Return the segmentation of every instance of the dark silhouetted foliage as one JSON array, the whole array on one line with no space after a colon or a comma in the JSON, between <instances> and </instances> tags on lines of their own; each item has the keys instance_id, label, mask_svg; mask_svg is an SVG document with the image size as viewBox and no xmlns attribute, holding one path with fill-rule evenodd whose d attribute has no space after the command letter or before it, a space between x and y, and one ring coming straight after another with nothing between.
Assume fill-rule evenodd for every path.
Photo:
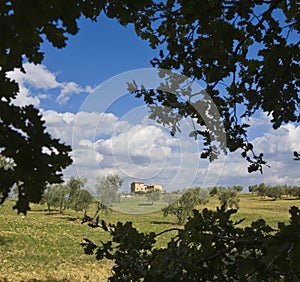
<instances>
[{"instance_id":1,"label":"dark silhouetted foliage","mask_svg":"<svg viewBox=\"0 0 300 282\"><path fill-rule=\"evenodd\" d=\"M93 255L99 260L106 258L114 261L113 274L108 281L237 281L299 281L300 274L299 266L300 262L300 210L296 207L291 207L290 212L291 216L289 224L278 223L278 228L274 231L262 218L245 227L239 227L240 222L235 222L230 218L237 210L227 210L223 206L215 211L205 209L201 212L194 210L193 216L189 218L183 228L173 228L157 234L153 232L146 234L138 231L131 222L112 224L108 224L103 221L98 226L110 235L111 239L98 245L86 238L82 244L86 254ZM155 241L162 234L170 231L177 231L177 235L171 238L166 248L155 248Z\"/></svg>"}]
</instances>

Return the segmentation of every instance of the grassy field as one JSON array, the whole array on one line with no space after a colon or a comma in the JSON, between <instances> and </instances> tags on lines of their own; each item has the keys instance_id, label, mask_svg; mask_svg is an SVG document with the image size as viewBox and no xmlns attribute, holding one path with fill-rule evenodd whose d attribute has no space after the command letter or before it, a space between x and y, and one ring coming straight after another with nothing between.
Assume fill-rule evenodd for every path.
<instances>
[{"instance_id":1,"label":"grassy field","mask_svg":"<svg viewBox=\"0 0 300 282\"><path fill-rule=\"evenodd\" d=\"M114 204L114 210L118 211L122 213L133 214L146 214L156 212L168 206L167 200L166 202L163 197L157 201L152 202L148 200L146 196L144 195L138 195L128 198L121 198L119 203ZM175 194L174 201L180 197L180 195Z\"/></svg>"},{"instance_id":2,"label":"grassy field","mask_svg":"<svg viewBox=\"0 0 300 282\"><path fill-rule=\"evenodd\" d=\"M27 216L18 215L12 209L15 200L9 199L4 205L0 206L0 281L107 281L112 264L108 261L97 261L91 256L85 255L80 244L85 237L97 242L106 238L107 234L99 229L93 229L81 223L82 213L77 213L73 211L67 211L62 215L55 212L49 213L45 212L46 206L32 205L32 209ZM273 201L248 194L240 194L240 209L236 217L247 219L241 224L246 225L255 219L264 218L271 226L276 227L278 221L288 221L289 217L288 211L291 205L300 206L300 200L286 199ZM107 214L102 214L101 217L108 222L113 223L119 221L132 221L138 229L147 232L153 231L158 232L174 226L176 218L172 216L163 217L161 212L138 214L127 214L114 211ZM164 234L158 243L160 247L165 246L171 234ZM213 209L218 205L217 197L212 197L206 207ZM153 206L148 208L158 210L160 203L155 201ZM94 213L91 209L90 214Z\"/></svg>"}]
</instances>

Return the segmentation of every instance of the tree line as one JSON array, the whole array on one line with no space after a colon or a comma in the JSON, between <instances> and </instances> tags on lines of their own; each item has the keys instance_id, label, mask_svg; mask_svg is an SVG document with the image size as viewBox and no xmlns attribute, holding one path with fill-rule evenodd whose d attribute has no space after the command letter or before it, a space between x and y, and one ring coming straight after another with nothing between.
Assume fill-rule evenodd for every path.
<instances>
[{"instance_id":1,"label":"tree line","mask_svg":"<svg viewBox=\"0 0 300 282\"><path fill-rule=\"evenodd\" d=\"M234 186L225 188L220 186L221 187L200 188L202 187L189 188L184 190L181 196L174 199L172 193L168 193L164 194L164 199L168 202L168 206L162 210L164 216L168 216L170 214L174 214L177 218L177 224L182 225L187 221L188 217L192 215L194 209L196 209L201 205L208 204L210 196L217 195L220 203L220 205L224 206L225 210L235 207L237 210L239 207L239 200L238 193L243 190L243 186Z\"/></svg>"},{"instance_id":2,"label":"tree line","mask_svg":"<svg viewBox=\"0 0 300 282\"><path fill-rule=\"evenodd\" d=\"M84 210L85 212L90 204L93 200L93 196L91 195L89 191L83 188L86 182L86 179L82 179L73 177L71 177L69 181L65 184L56 184L48 185L43 195L41 202L47 205L48 212L50 212L52 207L58 208L60 213L67 209L73 209L76 211L80 211Z\"/></svg>"},{"instance_id":3,"label":"tree line","mask_svg":"<svg viewBox=\"0 0 300 282\"><path fill-rule=\"evenodd\" d=\"M93 201L101 203L104 207L111 207L116 203L120 202L121 195L119 191L122 185L123 181L119 175L108 175L103 177L97 177L95 187L95 192L93 197L88 190L84 189L87 180L73 177L65 184L56 184L48 185L43 195L41 202L47 204L48 212L53 207L58 208L60 213L69 208L79 211L84 210L86 214L86 210ZM161 199L169 205L163 209L163 215L166 216L173 213L177 218L179 224L184 224L186 220L192 212L192 210L200 205L208 203L210 196L217 194L220 204L225 206L225 209L234 208L239 209L239 199L238 194L243 191L243 186L236 185L228 187L219 186L204 188L199 187L184 189L182 191L170 192L151 191L142 194L134 193L138 196L145 195L149 201L153 203ZM249 192L257 195L263 198L268 197L274 200L280 199L283 197L289 197L300 198L300 186L278 185L273 186L260 183L261 184L252 185L248 187Z\"/></svg>"},{"instance_id":4,"label":"tree line","mask_svg":"<svg viewBox=\"0 0 300 282\"><path fill-rule=\"evenodd\" d=\"M272 186L270 185L266 185L265 183L262 183L254 185L248 187L249 191L249 192L254 193L262 197L263 198L268 197L273 199L274 200L280 199L284 196L291 197L300 198L300 186L280 185L276 185Z\"/></svg>"},{"instance_id":5,"label":"tree line","mask_svg":"<svg viewBox=\"0 0 300 282\"><path fill-rule=\"evenodd\" d=\"M123 182L119 175L106 175L108 176L98 177L95 186L96 193L93 196L87 189L83 189L87 182L87 179L72 177L64 184L54 184L48 185L42 197L41 203L46 204L49 212L51 211L51 207L58 208L60 213L67 209L73 209L76 211L81 211L83 210L86 215L87 210L89 206L93 201L101 203L101 207L111 207L113 203L119 202L119 196L118 192Z\"/></svg>"}]
</instances>

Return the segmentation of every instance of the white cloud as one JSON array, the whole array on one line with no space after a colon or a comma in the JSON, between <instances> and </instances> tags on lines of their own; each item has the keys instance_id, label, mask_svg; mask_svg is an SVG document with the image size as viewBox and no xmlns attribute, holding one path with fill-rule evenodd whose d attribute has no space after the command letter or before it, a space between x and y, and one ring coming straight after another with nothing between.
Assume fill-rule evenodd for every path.
<instances>
[{"instance_id":1,"label":"white cloud","mask_svg":"<svg viewBox=\"0 0 300 282\"><path fill-rule=\"evenodd\" d=\"M76 114L68 113L58 113L54 111L43 111L43 118L50 133L54 136L69 144L73 144L73 150L72 155L74 164L69 171L74 171L74 166L77 170L78 174L82 177L88 177L92 179L98 175L112 171L121 173L124 177L128 177L150 179L158 176L161 178L156 178L156 182L164 179L164 184L170 181L171 175L176 176L176 170L181 169L175 164L181 164L180 160L181 156L177 154L173 154L173 149L180 146L180 140L174 142L173 138L169 135L160 127L152 125L134 125L120 120L114 115L110 113L92 113L80 112ZM103 133L105 137L97 139Z\"/></svg>"},{"instance_id":2,"label":"white cloud","mask_svg":"<svg viewBox=\"0 0 300 282\"><path fill-rule=\"evenodd\" d=\"M262 112L261 112L255 116L252 116L248 118L242 118L242 123L245 123L250 125L251 126L251 130L256 130L254 129L265 127L269 127L270 125L271 117L266 114L268 113Z\"/></svg>"},{"instance_id":3,"label":"white cloud","mask_svg":"<svg viewBox=\"0 0 300 282\"><path fill-rule=\"evenodd\" d=\"M20 69L16 69L13 71L8 73L8 76L13 79L16 80L19 84L32 86L33 87L37 89L50 90L48 89L56 88L60 86L60 84L56 79L56 75L52 73L43 65L37 65L30 63L25 63L23 66L25 70L25 73L21 72Z\"/></svg>"},{"instance_id":4,"label":"white cloud","mask_svg":"<svg viewBox=\"0 0 300 282\"><path fill-rule=\"evenodd\" d=\"M60 113L52 110L42 111L42 118L46 121L46 125L50 133L54 136L63 140L67 143L75 146L80 145L81 140L90 140L90 142L96 142L97 136L112 134L118 124L125 124L125 122L119 121L117 117L113 114L109 113L100 113L94 112L90 113L86 112L79 112L75 114L70 112Z\"/></svg>"},{"instance_id":5,"label":"white cloud","mask_svg":"<svg viewBox=\"0 0 300 282\"><path fill-rule=\"evenodd\" d=\"M167 164L171 164L172 160L172 147L167 144L167 140L171 138L158 127L151 125L133 125L122 132L116 132L116 134L108 138L98 140L95 144L96 151L105 156L105 160L99 164L102 167L117 167L124 176L136 179L148 179L160 174L165 168Z\"/></svg>"},{"instance_id":6,"label":"white cloud","mask_svg":"<svg viewBox=\"0 0 300 282\"><path fill-rule=\"evenodd\" d=\"M75 129L78 134L80 134L82 128L84 128L85 135L86 133L88 137L95 136L96 136L102 133L107 134L111 134L115 131L117 131L121 130L121 128L126 126L126 122L119 121L118 117L111 113L85 112L78 112L76 115L75 125Z\"/></svg>"},{"instance_id":7,"label":"white cloud","mask_svg":"<svg viewBox=\"0 0 300 282\"><path fill-rule=\"evenodd\" d=\"M292 151L300 150L298 142L300 138L300 127L292 124L285 125L277 131L270 129L253 140L254 148L257 153L263 152L271 168L265 167L263 176L259 172L248 174L247 169L248 163L241 156L239 151L229 154L226 158L225 166L222 159L211 164L206 160L201 160L199 156L199 143L185 135L178 134L174 139L162 128L153 124L131 124L121 120L116 116L110 113L80 112L76 114L70 113L58 113L54 111L45 111L43 115L50 133L68 143L74 145L72 155L75 164L66 171L66 177L71 176L75 167L79 176L91 179L91 183L95 180L97 175L105 175L110 172L119 173L124 179L127 186L130 181L139 180L151 183L161 183L170 190L199 185L207 186L212 185L241 185L245 187L262 182L269 184L299 184L298 162L293 161Z\"/></svg>"},{"instance_id":8,"label":"white cloud","mask_svg":"<svg viewBox=\"0 0 300 282\"><path fill-rule=\"evenodd\" d=\"M91 93L93 89L89 86L83 88L76 83L74 82L67 82L69 83L64 83L60 84L60 86L61 90L59 95L56 100L59 104L63 104L67 103L71 96L75 94L86 93Z\"/></svg>"},{"instance_id":9,"label":"white cloud","mask_svg":"<svg viewBox=\"0 0 300 282\"><path fill-rule=\"evenodd\" d=\"M191 185L240 185L247 186L261 182L269 184L299 184L300 177L298 172L300 163L293 161L293 151L300 151L300 127L293 124L288 124L275 131L270 127L270 118L264 113L243 121L252 125L249 132L256 153L264 152L264 156L271 168L265 168L263 176L258 173L248 174L247 169L248 163L240 156L240 152L236 152L227 156L225 166L223 160L210 164L205 160L199 160L199 149L200 143L187 136L192 128L190 121L184 119L181 124L182 133L176 134L175 138L171 137L164 128L145 118L135 117L139 113L134 111L131 118L126 121L120 119L112 113L80 112L76 114L68 112L60 113L52 110L42 111L43 116L50 134L68 144L73 146L72 156L75 164L66 170L66 177L71 176L76 170L79 176L95 179L97 175L105 175L109 173L119 173L126 179L126 183L136 180L161 183L166 187L173 190ZM92 91L90 86L83 87L74 82L58 82L56 74L49 71L45 66L25 63L26 74L16 70L8 75L19 83L20 91L14 103L20 105L32 104L36 106L40 105L41 99L48 99L52 96L48 92L56 89L57 101L62 104L67 102L72 95ZM141 120L141 124L137 124L137 120Z\"/></svg>"},{"instance_id":10,"label":"white cloud","mask_svg":"<svg viewBox=\"0 0 300 282\"><path fill-rule=\"evenodd\" d=\"M253 140L253 143L258 150L264 152L268 154L289 153L295 151L300 151L300 142L299 144L300 136L300 126L296 126L293 124L287 124L276 130L271 129L262 136L258 137Z\"/></svg>"},{"instance_id":11,"label":"white cloud","mask_svg":"<svg viewBox=\"0 0 300 282\"><path fill-rule=\"evenodd\" d=\"M68 102L72 95L76 94L85 93L89 93L93 90L90 86L82 87L75 82L57 82L57 74L50 71L43 65L36 65L28 62L23 65L25 72L24 74L20 69L16 69L8 73L8 77L18 82L20 88L20 92L16 99L15 99L14 103L21 106L28 104L32 104L36 106L40 105L40 99L46 99L51 96L43 91L50 91L48 90L56 89L60 92L56 100L60 104L64 104ZM43 93L39 93L35 95L31 92L41 91L42 89Z\"/></svg>"},{"instance_id":12,"label":"white cloud","mask_svg":"<svg viewBox=\"0 0 300 282\"><path fill-rule=\"evenodd\" d=\"M99 140L97 143L97 149L106 153L107 154L115 154L119 156L128 157L143 157L148 158L151 154L152 158L160 159L165 156L169 155L171 151L169 146L167 145L168 141L171 137L167 136L161 129L152 125L148 126L136 125L116 135L109 139L103 140Z\"/></svg>"},{"instance_id":13,"label":"white cloud","mask_svg":"<svg viewBox=\"0 0 300 282\"><path fill-rule=\"evenodd\" d=\"M42 111L42 119L46 121L46 124L47 130L53 137L61 139L64 142L69 145L73 144L72 143L72 138L73 128L75 116L73 113L59 113L55 111L51 110L46 110L48 111Z\"/></svg>"},{"instance_id":14,"label":"white cloud","mask_svg":"<svg viewBox=\"0 0 300 282\"><path fill-rule=\"evenodd\" d=\"M220 176L220 180L219 183L227 186L237 184L246 187L255 184L263 182L271 185L282 184L299 185L300 176L299 175L299 164L293 160L293 151L300 151L300 145L298 140L300 140L300 126L296 126L293 124L287 124L276 130L272 129L269 125L267 132L259 132L260 136L251 141L254 146L254 151L258 154L262 152L266 161L270 168L264 166L263 174L256 172L249 174L247 171L248 162L242 158L239 151L228 155L224 169L220 175L220 168L212 162L211 169L211 176L212 178Z\"/></svg>"},{"instance_id":15,"label":"white cloud","mask_svg":"<svg viewBox=\"0 0 300 282\"><path fill-rule=\"evenodd\" d=\"M48 94L39 94L38 97L40 99L49 99L51 96Z\"/></svg>"},{"instance_id":16,"label":"white cloud","mask_svg":"<svg viewBox=\"0 0 300 282\"><path fill-rule=\"evenodd\" d=\"M39 106L40 104L40 100L39 98L35 96L35 97L31 95L30 94L29 90L21 84L19 84L19 92L15 99L14 100L14 104L18 106L23 106L31 104L35 106Z\"/></svg>"}]
</instances>

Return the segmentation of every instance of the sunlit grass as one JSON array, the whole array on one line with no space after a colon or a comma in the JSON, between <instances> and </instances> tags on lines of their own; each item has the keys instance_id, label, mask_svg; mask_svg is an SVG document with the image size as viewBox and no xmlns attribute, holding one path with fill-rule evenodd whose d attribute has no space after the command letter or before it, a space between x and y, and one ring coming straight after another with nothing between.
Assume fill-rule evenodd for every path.
<instances>
[{"instance_id":1,"label":"sunlit grass","mask_svg":"<svg viewBox=\"0 0 300 282\"><path fill-rule=\"evenodd\" d=\"M300 200L292 198L285 198L279 199L275 201L268 198L263 199L256 195L248 193L239 194L240 199L238 213L233 218L240 219L244 218L246 220L240 226L245 226L250 224L251 222L261 218L265 219L268 224L274 228L276 228L278 222L288 222L290 217L289 210L291 206L296 206L300 207ZM205 206L210 209L214 209L219 206L219 202L217 196L213 196L215 197L211 197L209 203ZM199 208L202 209L201 205Z\"/></svg>"},{"instance_id":2,"label":"sunlit grass","mask_svg":"<svg viewBox=\"0 0 300 282\"><path fill-rule=\"evenodd\" d=\"M14 201L9 199L4 205L0 206L0 281L17 281L35 279L46 281L93 281L107 281L112 265L111 261L96 261L94 257L85 255L80 244L83 238L88 238L98 243L102 240L108 239L108 234L100 229L93 229L81 223L81 219L83 214L68 210L62 216L56 212L50 214L42 210L46 208L39 205L32 205L32 209L26 216L18 215L12 208ZM140 230L147 232L153 231L158 232L173 225L174 219L170 218L163 218L161 213L140 215L124 214L113 211L106 213L100 214L101 218L110 223L115 223L119 221L130 221L134 222L134 226ZM158 246L164 246L169 238L167 234L159 238ZM91 215L95 212L91 209L90 213Z\"/></svg>"},{"instance_id":3,"label":"sunlit grass","mask_svg":"<svg viewBox=\"0 0 300 282\"><path fill-rule=\"evenodd\" d=\"M88 238L97 243L108 238L108 234L100 229L93 229L81 223L82 213L69 210L62 215L55 212L50 213L45 212L46 206L32 205L32 209L27 216L18 215L12 208L15 200L9 199L4 205L0 206L0 281L107 281L113 263L105 260L97 262L93 256L85 255L80 244L83 238ZM240 209L235 219L245 218L244 226L257 219L264 218L275 229L278 221L288 222L289 218L288 210L293 205L300 206L300 201L288 198L275 201L267 199L261 199L257 196L243 193L240 197ZM158 232L176 226L176 220L174 216L163 217L161 210L154 213L138 214L121 213L114 211L100 214L101 218L110 223L132 221L134 226L139 230L145 232ZM166 233L158 238L157 247L165 247L172 233ZM218 198L213 196L207 205L198 207L201 209L205 207L212 209L219 205ZM92 207L88 214L93 215L94 211Z\"/></svg>"},{"instance_id":4,"label":"sunlit grass","mask_svg":"<svg viewBox=\"0 0 300 282\"><path fill-rule=\"evenodd\" d=\"M92 257L84 255L80 245L82 238L88 235L92 239L97 240L99 231L93 230L85 225L81 225L79 219L72 217L75 215L50 215L41 211L36 212L34 208L41 208L37 206L33 206L33 211L28 213L26 217L17 214L11 209L12 203L10 201L0 208L1 213L0 220L1 231L0 236L2 242L0 252L1 261L0 266L1 279L5 278L9 281L17 281L35 278L43 280L64 279L70 281L87 281L91 274L90 267L98 270L93 280L88 281L105 281L110 268L108 262L104 262L96 263Z\"/></svg>"},{"instance_id":5,"label":"sunlit grass","mask_svg":"<svg viewBox=\"0 0 300 282\"><path fill-rule=\"evenodd\" d=\"M137 214L145 214L155 212L160 210L168 206L167 202L163 200L162 196L158 201L149 201L145 195L137 195L129 198L122 198L121 197L120 202L114 204L113 207L116 210L124 213Z\"/></svg>"}]
</instances>

